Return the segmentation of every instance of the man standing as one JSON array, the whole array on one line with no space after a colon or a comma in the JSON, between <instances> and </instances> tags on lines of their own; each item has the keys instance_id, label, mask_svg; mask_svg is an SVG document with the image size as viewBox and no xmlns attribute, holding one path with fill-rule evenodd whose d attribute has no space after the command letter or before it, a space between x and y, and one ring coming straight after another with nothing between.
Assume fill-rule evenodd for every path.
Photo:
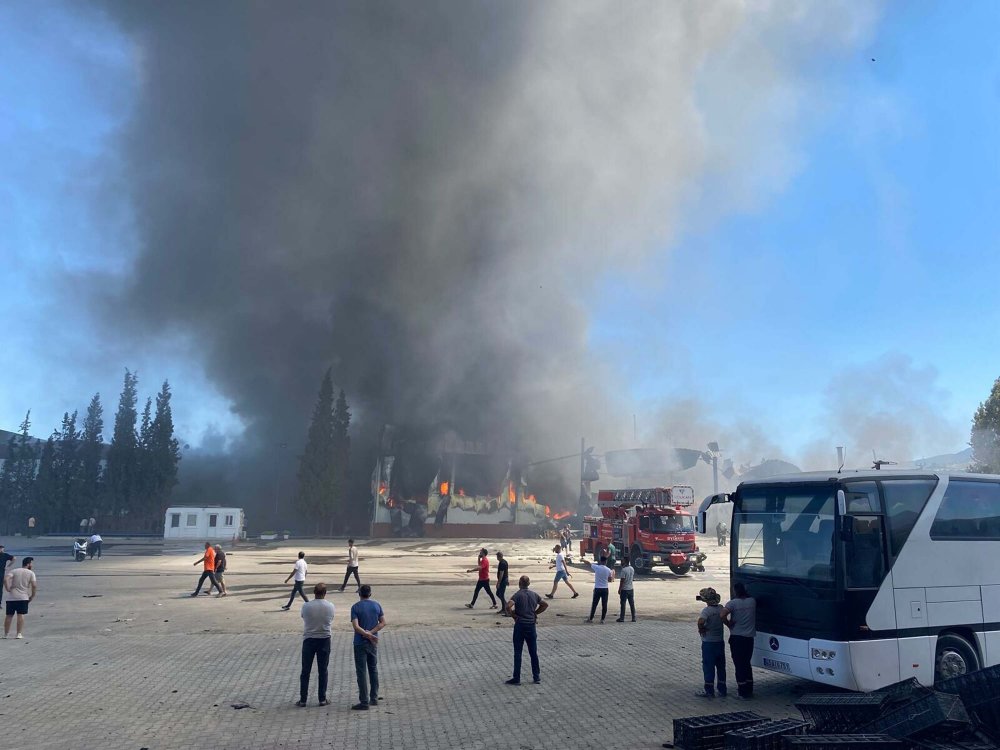
<instances>
[{"instance_id":1,"label":"man standing","mask_svg":"<svg viewBox=\"0 0 1000 750\"><path fill-rule=\"evenodd\" d=\"M88 553L91 560L95 555L100 559L102 555L102 544L103 540L101 536L95 532L95 533L90 536L88 544Z\"/></svg>"},{"instance_id":2,"label":"man standing","mask_svg":"<svg viewBox=\"0 0 1000 750\"><path fill-rule=\"evenodd\" d=\"M733 585L734 599L730 600L723 609L722 616L723 623L730 629L729 645L740 698L748 699L753 697L753 674L751 665L755 636L755 618L756 602L754 598L749 596L745 584L738 582Z\"/></svg>"},{"instance_id":3,"label":"man standing","mask_svg":"<svg viewBox=\"0 0 1000 750\"><path fill-rule=\"evenodd\" d=\"M379 681L377 663L378 634L386 625L384 613L379 603L371 599L371 585L362 585L359 589L360 600L351 607L351 621L355 636L353 644L356 675L359 691L359 703L352 706L352 710L368 710L369 706L378 706Z\"/></svg>"},{"instance_id":4,"label":"man standing","mask_svg":"<svg viewBox=\"0 0 1000 750\"><path fill-rule=\"evenodd\" d=\"M205 594L210 594L212 587L218 588L218 584L215 576L215 552L210 542L205 542L205 549L203 557L193 563L194 567L203 562L203 571L195 591L190 596L197 597L205 580L209 580L210 584Z\"/></svg>"},{"instance_id":5,"label":"man standing","mask_svg":"<svg viewBox=\"0 0 1000 750\"><path fill-rule=\"evenodd\" d=\"M37 580L33 569L33 558L29 556L24 558L21 568L13 570L7 574L4 580L4 587L8 595L4 625L4 640L8 637L12 620L15 614L17 618L16 625L16 639L23 639L23 631L24 617L28 612L29 603L35 598L37 591Z\"/></svg>"},{"instance_id":6,"label":"man standing","mask_svg":"<svg viewBox=\"0 0 1000 750\"><path fill-rule=\"evenodd\" d=\"M325 583L319 582L314 587L314 599L302 606L300 613L304 623L302 651L302 668L300 676L300 699L295 705L299 707L306 707L310 676L314 658L317 664L318 676L318 698L320 707L328 704L326 696L328 680L328 669L331 647L331 628L335 613L335 606L325 599L327 590Z\"/></svg>"},{"instance_id":7,"label":"man standing","mask_svg":"<svg viewBox=\"0 0 1000 750\"><path fill-rule=\"evenodd\" d=\"M570 598L577 598L578 593L569 581L569 575L566 568L566 561L565 556L562 552L561 546L557 544L553 549L556 555L554 563L549 565L550 569L555 567L556 571L551 592L545 595L546 598L553 599L558 586L561 581L565 582L574 595Z\"/></svg>"},{"instance_id":8,"label":"man standing","mask_svg":"<svg viewBox=\"0 0 1000 750\"><path fill-rule=\"evenodd\" d=\"M615 566L617 555L617 550L612 540L608 545L607 550L607 566L613 569Z\"/></svg>"},{"instance_id":9,"label":"man standing","mask_svg":"<svg viewBox=\"0 0 1000 750\"><path fill-rule=\"evenodd\" d=\"M360 590L361 584L358 571L359 571L358 549L354 544L354 539L348 539L348 563L343 583L339 592L343 592L351 575L353 575Z\"/></svg>"},{"instance_id":10,"label":"man standing","mask_svg":"<svg viewBox=\"0 0 1000 750\"><path fill-rule=\"evenodd\" d=\"M497 583L496 594L500 601L500 607L502 616L509 616L507 609L507 602L504 595L509 582L508 571L508 564L502 552L497 552L496 556L498 561L497 566Z\"/></svg>"},{"instance_id":11,"label":"man standing","mask_svg":"<svg viewBox=\"0 0 1000 750\"><path fill-rule=\"evenodd\" d=\"M716 686L720 697L727 696L725 653L722 615L723 609L720 605L720 595L712 588L703 588L697 598L706 605L701 611L697 624L699 634L701 638L702 660L704 683L704 691L696 694L701 697L714 697Z\"/></svg>"},{"instance_id":12,"label":"man standing","mask_svg":"<svg viewBox=\"0 0 1000 750\"><path fill-rule=\"evenodd\" d=\"M717 525L716 529L717 533L718 546L726 546L728 531L728 526L724 521L720 521Z\"/></svg>"},{"instance_id":13,"label":"man standing","mask_svg":"<svg viewBox=\"0 0 1000 750\"><path fill-rule=\"evenodd\" d=\"M286 611L289 610L295 598L296 594L299 594L305 602L309 601L303 590L304 583L307 575L308 566L304 558L306 554L302 550L298 554L298 558L294 565L293 570L283 582L287 584L290 579L294 578L294 586L287 604L280 608ZM326 589L324 585L324 593Z\"/></svg>"},{"instance_id":14,"label":"man standing","mask_svg":"<svg viewBox=\"0 0 1000 750\"><path fill-rule=\"evenodd\" d=\"M88 529L88 520L89 519L85 518L80 520L80 535L85 536Z\"/></svg>"},{"instance_id":15,"label":"man standing","mask_svg":"<svg viewBox=\"0 0 1000 750\"><path fill-rule=\"evenodd\" d=\"M223 597L228 595L225 580L225 574L227 567L227 557L225 552L218 543L213 547L215 554L215 577L219 590L218 597Z\"/></svg>"},{"instance_id":16,"label":"man standing","mask_svg":"<svg viewBox=\"0 0 1000 750\"><path fill-rule=\"evenodd\" d=\"M622 567L620 571L618 594L620 598L620 615L615 622L624 622L626 601L628 602L631 613L631 621L636 623L636 618L633 589L634 575L634 570L627 555L622 558Z\"/></svg>"},{"instance_id":17,"label":"man standing","mask_svg":"<svg viewBox=\"0 0 1000 750\"><path fill-rule=\"evenodd\" d=\"M477 568L467 569L467 572L474 572L478 570L478 578L477 583L471 603L464 605L470 609L474 608L476 601L481 590L485 590L491 601L491 608L497 608L497 603L490 586L490 581L488 551L486 548L482 548L479 553Z\"/></svg>"},{"instance_id":18,"label":"man standing","mask_svg":"<svg viewBox=\"0 0 1000 750\"><path fill-rule=\"evenodd\" d=\"M506 684L519 685L520 681L523 646L527 644L534 684L540 683L540 667L537 652L537 635L536 630L537 616L546 610L548 605L539 595L529 589L530 581L529 576L520 576L519 581L519 589L506 605L508 613L515 621L513 631L514 663L513 677Z\"/></svg>"},{"instance_id":19,"label":"man standing","mask_svg":"<svg viewBox=\"0 0 1000 750\"><path fill-rule=\"evenodd\" d=\"M592 561L590 564L595 576L594 587L591 610L587 622L592 623L598 602L601 602L601 618L600 622L603 624L606 618L609 595L609 582L614 579L614 571L607 567L607 556L602 556L599 564Z\"/></svg>"},{"instance_id":20,"label":"man standing","mask_svg":"<svg viewBox=\"0 0 1000 750\"><path fill-rule=\"evenodd\" d=\"M13 564L15 556L5 552L5 546L0 543L0 601L2 601L2 594L4 590L3 582L6 577L6 572L8 563Z\"/></svg>"},{"instance_id":21,"label":"man standing","mask_svg":"<svg viewBox=\"0 0 1000 750\"><path fill-rule=\"evenodd\" d=\"M34 516L29 516L27 523L27 535L29 538L34 536L34 531L36 523L36 520Z\"/></svg>"}]
</instances>

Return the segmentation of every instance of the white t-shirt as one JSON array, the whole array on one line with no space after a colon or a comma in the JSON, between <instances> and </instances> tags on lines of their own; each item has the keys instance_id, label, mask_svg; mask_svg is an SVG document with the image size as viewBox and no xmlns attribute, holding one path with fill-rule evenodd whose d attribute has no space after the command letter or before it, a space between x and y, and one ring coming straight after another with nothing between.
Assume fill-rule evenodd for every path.
<instances>
[{"instance_id":1,"label":"white t-shirt","mask_svg":"<svg viewBox=\"0 0 1000 750\"><path fill-rule=\"evenodd\" d=\"M6 576L10 586L10 590L7 597L8 601L28 601L31 597L32 593L31 588L36 581L35 573L30 569L22 567L14 570Z\"/></svg>"},{"instance_id":2,"label":"white t-shirt","mask_svg":"<svg viewBox=\"0 0 1000 750\"><path fill-rule=\"evenodd\" d=\"M349 547L349 567L358 567L358 551L357 547Z\"/></svg>"},{"instance_id":3,"label":"white t-shirt","mask_svg":"<svg viewBox=\"0 0 1000 750\"><path fill-rule=\"evenodd\" d=\"M97 534L95 534L90 537L89 542L92 543L102 542L103 541L101 536Z\"/></svg>"},{"instance_id":4,"label":"white t-shirt","mask_svg":"<svg viewBox=\"0 0 1000 750\"><path fill-rule=\"evenodd\" d=\"M598 564L592 564L592 569L595 575L594 588L597 589L605 589L609 588L609 579L612 574L612 572L610 568L604 565Z\"/></svg>"},{"instance_id":5,"label":"white t-shirt","mask_svg":"<svg viewBox=\"0 0 1000 750\"><path fill-rule=\"evenodd\" d=\"M303 559L299 559L295 562L294 569L294 581L300 582L304 582L306 578L308 567L306 561Z\"/></svg>"},{"instance_id":6,"label":"white t-shirt","mask_svg":"<svg viewBox=\"0 0 1000 750\"><path fill-rule=\"evenodd\" d=\"M566 572L564 557L564 553L560 552L556 554L555 564L556 566L556 572Z\"/></svg>"}]
</instances>

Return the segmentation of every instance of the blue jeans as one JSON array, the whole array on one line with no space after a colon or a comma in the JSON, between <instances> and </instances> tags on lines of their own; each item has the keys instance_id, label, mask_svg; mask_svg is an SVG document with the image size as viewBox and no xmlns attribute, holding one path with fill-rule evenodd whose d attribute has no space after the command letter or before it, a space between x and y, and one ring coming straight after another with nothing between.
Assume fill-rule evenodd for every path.
<instances>
[{"instance_id":1,"label":"blue jeans","mask_svg":"<svg viewBox=\"0 0 1000 750\"><path fill-rule=\"evenodd\" d=\"M515 622L513 630L514 662L513 681L520 681L523 645L527 644L533 679L540 680L540 667L537 652L537 639L536 626L531 624Z\"/></svg>"},{"instance_id":2,"label":"blue jeans","mask_svg":"<svg viewBox=\"0 0 1000 750\"><path fill-rule=\"evenodd\" d=\"M377 700L379 689L379 680L377 668L377 646L366 640L363 644L354 644L354 656L360 703L366 705L371 701Z\"/></svg>"},{"instance_id":3,"label":"blue jeans","mask_svg":"<svg viewBox=\"0 0 1000 750\"><path fill-rule=\"evenodd\" d=\"M705 693L714 694L713 682L717 684L719 696L725 696L727 692L726 677L725 645L724 641L713 642L703 641L701 645L702 651L702 661Z\"/></svg>"}]
</instances>

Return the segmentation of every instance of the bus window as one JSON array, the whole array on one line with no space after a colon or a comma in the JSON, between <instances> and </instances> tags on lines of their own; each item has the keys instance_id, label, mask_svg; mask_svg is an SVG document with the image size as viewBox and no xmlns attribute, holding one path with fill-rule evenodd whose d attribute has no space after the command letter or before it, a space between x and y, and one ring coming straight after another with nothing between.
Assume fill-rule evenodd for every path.
<instances>
[{"instance_id":1,"label":"bus window","mask_svg":"<svg viewBox=\"0 0 1000 750\"><path fill-rule=\"evenodd\" d=\"M930 533L931 538L937 540L991 540L1000 539L1000 484L993 482L962 480L951 480L948 485L943 500L932 525Z\"/></svg>"},{"instance_id":2,"label":"bus window","mask_svg":"<svg viewBox=\"0 0 1000 750\"><path fill-rule=\"evenodd\" d=\"M897 557L927 501L937 485L937 481L933 479L894 479L881 481L884 496L886 516L889 528L890 552L893 557Z\"/></svg>"},{"instance_id":3,"label":"bus window","mask_svg":"<svg viewBox=\"0 0 1000 750\"><path fill-rule=\"evenodd\" d=\"M885 575L884 570L881 518L873 515L863 516L845 516L844 523L850 523L851 532L847 539L845 559L846 584L847 588L879 588Z\"/></svg>"},{"instance_id":4,"label":"bus window","mask_svg":"<svg viewBox=\"0 0 1000 750\"><path fill-rule=\"evenodd\" d=\"M880 512L880 505L877 487L874 482L852 482L845 485L846 510L849 515L876 513Z\"/></svg>"}]
</instances>

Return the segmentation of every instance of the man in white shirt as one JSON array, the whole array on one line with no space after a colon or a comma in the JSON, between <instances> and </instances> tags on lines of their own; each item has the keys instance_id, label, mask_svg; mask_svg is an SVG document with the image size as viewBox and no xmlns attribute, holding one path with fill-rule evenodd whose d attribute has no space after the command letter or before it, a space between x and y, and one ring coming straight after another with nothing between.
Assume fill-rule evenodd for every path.
<instances>
[{"instance_id":1,"label":"man in white shirt","mask_svg":"<svg viewBox=\"0 0 1000 750\"><path fill-rule=\"evenodd\" d=\"M99 534L95 533L90 536L88 544L88 553L91 560L96 555L99 560L102 555L102 545L103 539Z\"/></svg>"},{"instance_id":2,"label":"man in white shirt","mask_svg":"<svg viewBox=\"0 0 1000 750\"><path fill-rule=\"evenodd\" d=\"M7 574L4 580L4 588L7 594L6 610L3 639L7 638L14 615L16 614L16 639L23 639L23 629L24 617L28 612L28 605L34 598L37 592L37 580L33 569L33 557L24 557L21 568L13 570Z\"/></svg>"},{"instance_id":3,"label":"man in white shirt","mask_svg":"<svg viewBox=\"0 0 1000 750\"><path fill-rule=\"evenodd\" d=\"M293 570L285 580L285 584L294 577L294 585L288 603L281 608L286 611L289 610L295 598L296 594L300 594L305 603L309 601L303 590L304 583L307 575L308 566L305 560L305 553L300 551Z\"/></svg>"},{"instance_id":4,"label":"man in white shirt","mask_svg":"<svg viewBox=\"0 0 1000 750\"><path fill-rule=\"evenodd\" d=\"M339 592L343 592L352 573L360 590L361 583L358 572L359 566L358 550L354 543L354 539L348 539L348 563L343 583Z\"/></svg>"},{"instance_id":5,"label":"man in white shirt","mask_svg":"<svg viewBox=\"0 0 1000 750\"><path fill-rule=\"evenodd\" d=\"M313 660L317 662L318 678L318 697L320 707L328 704L326 695L328 679L328 669L331 647L332 624L335 614L335 606L326 600L327 586L321 582L314 586L314 599L303 605L300 611L304 623L302 653L302 668L300 676L300 699L295 706L306 707L309 682Z\"/></svg>"},{"instance_id":6,"label":"man in white shirt","mask_svg":"<svg viewBox=\"0 0 1000 750\"><path fill-rule=\"evenodd\" d=\"M620 615L615 622L624 622L626 601L628 602L631 613L631 621L636 622L633 586L635 572L630 563L629 557L627 555L622 558L622 564L619 579Z\"/></svg>"},{"instance_id":7,"label":"man in white shirt","mask_svg":"<svg viewBox=\"0 0 1000 750\"><path fill-rule=\"evenodd\" d=\"M603 624L606 618L609 594L609 582L614 580L614 571L607 567L607 556L602 556L599 563L590 562L591 568L595 576L594 587L591 610L587 622L592 624L598 601L602 606L601 618L600 622Z\"/></svg>"},{"instance_id":8,"label":"man in white shirt","mask_svg":"<svg viewBox=\"0 0 1000 750\"><path fill-rule=\"evenodd\" d=\"M550 564L549 569L555 567L556 572L551 592L545 595L546 598L553 599L558 586L561 581L565 582L574 595L570 598L576 598L579 594L569 581L569 575L566 567L565 556L562 551L561 545L556 544L553 550L556 555L554 563Z\"/></svg>"}]
</instances>

